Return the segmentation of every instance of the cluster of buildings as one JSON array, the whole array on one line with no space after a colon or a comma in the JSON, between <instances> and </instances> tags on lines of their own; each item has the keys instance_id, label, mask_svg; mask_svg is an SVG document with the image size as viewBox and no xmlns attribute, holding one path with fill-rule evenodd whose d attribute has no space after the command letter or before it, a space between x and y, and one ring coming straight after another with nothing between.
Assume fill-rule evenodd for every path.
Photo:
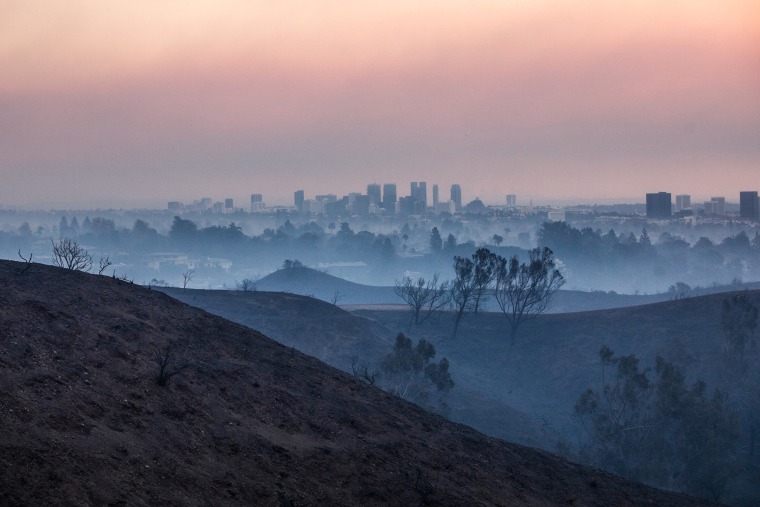
<instances>
[{"instance_id":1,"label":"cluster of buildings","mask_svg":"<svg viewBox=\"0 0 760 507\"><path fill-rule=\"evenodd\" d=\"M671 193L666 192L646 193L646 218L657 219L679 218L696 215L695 211L692 207L690 195L682 194L676 196L674 213ZM739 196L739 214L742 219L753 220L760 220L760 199L757 191L740 191ZM726 197L713 197L708 201L704 202L700 211L703 216L722 216L726 214Z\"/></svg>"},{"instance_id":2,"label":"cluster of buildings","mask_svg":"<svg viewBox=\"0 0 760 507\"><path fill-rule=\"evenodd\" d=\"M463 210L461 186L457 184L451 185L449 199L442 199L438 184L432 185L432 201L428 201L427 182L411 182L409 196L398 196L397 184L368 184L366 194L355 192L339 198L334 194L317 195L312 199L306 199L303 190L299 190L294 193L294 205L297 212L302 214L319 215L339 215L347 212L353 215L363 216L373 214L396 215L406 216L413 215L420 215L430 211L439 213L444 212L452 213ZM254 210L252 196L252 212Z\"/></svg>"},{"instance_id":3,"label":"cluster of buildings","mask_svg":"<svg viewBox=\"0 0 760 507\"><path fill-rule=\"evenodd\" d=\"M381 184L369 184L365 193L353 192L339 198L336 194L317 195L307 199L304 190L296 190L292 206L266 206L262 194L250 194L250 209L235 208L231 197L215 203L211 198L203 198L188 204L174 201L168 203L168 210L175 212L189 211L223 213L249 211L253 213L273 213L282 212L309 215L341 216L347 214L356 216L380 215L405 217L430 213L454 213L467 210L478 211L477 206L484 207L478 199L466 205L462 201L462 190L460 184L452 184L447 196L443 196L438 184L432 184L431 200L428 200L427 182L410 182L409 195L400 197L396 183ZM697 206L692 205L690 194L676 194L674 205L672 194L668 192L646 193L646 216L650 219L667 219L699 216L708 217L726 217L726 197L713 197ZM748 220L760 221L760 200L758 191L740 191L739 196L739 217ZM517 208L517 196L509 193L506 197L506 208ZM562 211L549 210L549 219L557 218Z\"/></svg>"},{"instance_id":4,"label":"cluster of buildings","mask_svg":"<svg viewBox=\"0 0 760 507\"><path fill-rule=\"evenodd\" d=\"M320 215L337 216L347 214L364 216L372 214L394 216L422 215L429 212L438 213L455 213L466 208L462 201L462 190L459 184L451 185L447 198L443 197L438 184L432 185L431 200L428 199L427 182L411 182L409 196L399 196L397 185L392 183L382 185L374 183L368 185L365 194L354 192L339 198L336 194L317 195L307 199L304 190L294 192L293 206L266 206L262 194L251 194L249 210L234 207L233 199L228 198L216 203L210 198L202 198L190 204L174 201L168 203L168 210L175 212L202 212L229 213L247 211L258 213L294 212L306 215ZM517 195L511 194L506 196L507 206L515 207L517 203Z\"/></svg>"}]
</instances>

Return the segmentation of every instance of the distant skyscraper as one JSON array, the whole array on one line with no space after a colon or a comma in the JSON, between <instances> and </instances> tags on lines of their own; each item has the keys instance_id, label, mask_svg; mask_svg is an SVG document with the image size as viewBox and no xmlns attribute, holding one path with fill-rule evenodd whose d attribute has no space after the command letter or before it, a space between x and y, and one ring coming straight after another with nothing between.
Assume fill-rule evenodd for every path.
<instances>
[{"instance_id":1,"label":"distant skyscraper","mask_svg":"<svg viewBox=\"0 0 760 507\"><path fill-rule=\"evenodd\" d=\"M740 216L747 219L756 220L760 219L760 213L758 197L758 191L742 191L740 194Z\"/></svg>"},{"instance_id":2,"label":"distant skyscraper","mask_svg":"<svg viewBox=\"0 0 760 507\"><path fill-rule=\"evenodd\" d=\"M264 205L263 198L262 194L251 194L250 203L251 201L251 206L250 211L253 213L260 212L264 210Z\"/></svg>"},{"instance_id":3,"label":"distant skyscraper","mask_svg":"<svg viewBox=\"0 0 760 507\"><path fill-rule=\"evenodd\" d=\"M712 197L710 202L714 203L713 206L714 214L725 215L725 197Z\"/></svg>"},{"instance_id":4,"label":"distant skyscraper","mask_svg":"<svg viewBox=\"0 0 760 507\"><path fill-rule=\"evenodd\" d=\"M517 206L517 196L514 194L510 194L506 195L506 202L507 206L513 207Z\"/></svg>"},{"instance_id":5,"label":"distant skyscraper","mask_svg":"<svg viewBox=\"0 0 760 507\"><path fill-rule=\"evenodd\" d=\"M393 212L395 208L395 203L397 200L397 191L396 184L384 184L383 186L382 207L386 210Z\"/></svg>"},{"instance_id":6,"label":"distant skyscraper","mask_svg":"<svg viewBox=\"0 0 760 507\"><path fill-rule=\"evenodd\" d=\"M233 199L231 198L226 198L224 202L224 208L227 210L232 210L233 208Z\"/></svg>"},{"instance_id":7,"label":"distant skyscraper","mask_svg":"<svg viewBox=\"0 0 760 507\"><path fill-rule=\"evenodd\" d=\"M366 195L357 194L354 198L353 207L353 212L360 216L365 216L369 214L370 204L370 196Z\"/></svg>"},{"instance_id":8,"label":"distant skyscraper","mask_svg":"<svg viewBox=\"0 0 760 507\"><path fill-rule=\"evenodd\" d=\"M367 187L367 194L371 202L369 203L378 205L382 202L381 199L381 188L379 184L369 184Z\"/></svg>"},{"instance_id":9,"label":"distant skyscraper","mask_svg":"<svg viewBox=\"0 0 760 507\"><path fill-rule=\"evenodd\" d=\"M647 218L662 219L672 217L672 197L670 193L666 192L659 192L657 193L646 193L646 212Z\"/></svg>"},{"instance_id":10,"label":"distant skyscraper","mask_svg":"<svg viewBox=\"0 0 760 507\"><path fill-rule=\"evenodd\" d=\"M294 203L296 208L299 213L303 213L304 192L303 190L299 190L294 193Z\"/></svg>"},{"instance_id":11,"label":"distant skyscraper","mask_svg":"<svg viewBox=\"0 0 760 507\"><path fill-rule=\"evenodd\" d=\"M426 182L411 182L410 196L418 203L417 208L425 208L427 204Z\"/></svg>"},{"instance_id":12,"label":"distant skyscraper","mask_svg":"<svg viewBox=\"0 0 760 507\"><path fill-rule=\"evenodd\" d=\"M462 203L461 186L458 184L453 184L451 187L451 199L455 204L456 210L459 211L462 209Z\"/></svg>"},{"instance_id":13,"label":"distant skyscraper","mask_svg":"<svg viewBox=\"0 0 760 507\"><path fill-rule=\"evenodd\" d=\"M439 186L435 183L432 187L432 193L433 207L437 206L439 202Z\"/></svg>"},{"instance_id":14,"label":"distant skyscraper","mask_svg":"<svg viewBox=\"0 0 760 507\"><path fill-rule=\"evenodd\" d=\"M676 195L676 211L678 212L686 210L691 209L690 199L690 195L683 194L679 195Z\"/></svg>"}]
</instances>

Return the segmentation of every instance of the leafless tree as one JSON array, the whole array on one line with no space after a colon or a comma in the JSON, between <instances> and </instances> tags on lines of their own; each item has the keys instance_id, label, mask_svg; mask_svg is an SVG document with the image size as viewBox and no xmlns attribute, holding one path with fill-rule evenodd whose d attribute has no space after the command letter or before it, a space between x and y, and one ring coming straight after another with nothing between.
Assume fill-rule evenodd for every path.
<instances>
[{"instance_id":1,"label":"leafless tree","mask_svg":"<svg viewBox=\"0 0 760 507\"><path fill-rule=\"evenodd\" d=\"M29 256L30 257L26 258L21 254L20 248L18 251L18 256L23 260L25 264L22 270L21 269L21 274L22 274L26 273L29 269L32 263L33 253L30 252Z\"/></svg>"},{"instance_id":2,"label":"leafless tree","mask_svg":"<svg viewBox=\"0 0 760 507\"><path fill-rule=\"evenodd\" d=\"M237 289L246 292L251 292L256 291L256 283L254 279L249 278L245 278L236 284Z\"/></svg>"},{"instance_id":3,"label":"leafless tree","mask_svg":"<svg viewBox=\"0 0 760 507\"><path fill-rule=\"evenodd\" d=\"M340 293L336 290L331 298L330 302L335 306L339 305L338 304L342 299L342 297Z\"/></svg>"},{"instance_id":4,"label":"leafless tree","mask_svg":"<svg viewBox=\"0 0 760 507\"><path fill-rule=\"evenodd\" d=\"M510 338L513 345L519 324L544 312L550 303L553 296L561 287L565 281L559 270L555 269L555 263L552 251L545 246L543 249L535 248L530 251L530 257L528 263L520 263L516 256L512 256L508 261L502 258L501 264L497 272L495 298L501 310L506 317L510 325Z\"/></svg>"},{"instance_id":5,"label":"leafless tree","mask_svg":"<svg viewBox=\"0 0 760 507\"><path fill-rule=\"evenodd\" d=\"M359 360L355 355L352 359L352 363L351 367L353 376L362 380L370 384L370 385L374 385L376 381L377 377L377 371L370 371L369 366L363 362L359 362Z\"/></svg>"},{"instance_id":6,"label":"leafless tree","mask_svg":"<svg viewBox=\"0 0 760 507\"><path fill-rule=\"evenodd\" d=\"M194 270L190 269L182 273L183 281L183 290L185 290L190 281L193 279L195 272Z\"/></svg>"},{"instance_id":7,"label":"leafless tree","mask_svg":"<svg viewBox=\"0 0 760 507\"><path fill-rule=\"evenodd\" d=\"M97 274L102 275L107 268L112 265L112 262L111 262L109 257L107 256L105 257L101 257L99 261L99 270Z\"/></svg>"},{"instance_id":8,"label":"leafless tree","mask_svg":"<svg viewBox=\"0 0 760 507\"><path fill-rule=\"evenodd\" d=\"M412 309L412 318L409 325L413 322L417 325L422 323L435 311L439 310L444 307L449 303L450 297L449 286L448 282L439 283L439 274L434 274L433 278L426 281L422 276L415 281L408 276L395 283L394 292Z\"/></svg>"},{"instance_id":9,"label":"leafless tree","mask_svg":"<svg viewBox=\"0 0 760 507\"><path fill-rule=\"evenodd\" d=\"M93 261L88 252L75 241L61 236L57 243L51 239L53 251L53 265L76 271L90 271Z\"/></svg>"},{"instance_id":10,"label":"leafless tree","mask_svg":"<svg viewBox=\"0 0 760 507\"><path fill-rule=\"evenodd\" d=\"M154 345L154 360L159 369L156 379L157 384L161 386L167 385L170 379L188 367L188 362L183 362L179 363L174 356L172 345L168 345L162 349Z\"/></svg>"}]
</instances>

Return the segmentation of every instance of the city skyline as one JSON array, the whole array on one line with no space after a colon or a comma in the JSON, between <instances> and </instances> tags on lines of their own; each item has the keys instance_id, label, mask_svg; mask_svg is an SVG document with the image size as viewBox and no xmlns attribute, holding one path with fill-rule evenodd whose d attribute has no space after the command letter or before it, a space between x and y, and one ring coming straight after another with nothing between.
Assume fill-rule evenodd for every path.
<instances>
[{"instance_id":1,"label":"city skyline","mask_svg":"<svg viewBox=\"0 0 760 507\"><path fill-rule=\"evenodd\" d=\"M691 195L694 203L760 189L760 5L749 0L656 2L649 0L630 5L595 2L394 2L349 4L333 1L242 2L132 2L120 6L77 0L63 4L42 0L12 3L0 8L0 133L0 207L139 207L209 195L239 199L257 191L277 202L287 203L295 182L311 194L363 192L369 182L392 182L421 181L440 185L442 192L453 182L463 183L464 202L478 197L487 203L501 203L507 193L545 203L596 202L642 202L645 193L663 191Z\"/></svg>"}]
</instances>

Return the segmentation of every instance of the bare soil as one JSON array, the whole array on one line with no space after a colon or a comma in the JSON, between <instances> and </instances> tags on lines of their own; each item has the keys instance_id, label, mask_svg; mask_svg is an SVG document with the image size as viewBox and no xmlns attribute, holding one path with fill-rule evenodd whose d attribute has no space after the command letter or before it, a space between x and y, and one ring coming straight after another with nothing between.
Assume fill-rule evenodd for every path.
<instances>
[{"instance_id":1,"label":"bare soil","mask_svg":"<svg viewBox=\"0 0 760 507\"><path fill-rule=\"evenodd\" d=\"M162 293L105 277L74 272L35 264L24 274L21 263L0 260L0 505L507 505L707 505L695 499L656 490L563 460L550 454L498 440L426 412L245 327L179 302ZM189 367L163 387L157 384L153 348L171 346Z\"/></svg>"}]
</instances>

